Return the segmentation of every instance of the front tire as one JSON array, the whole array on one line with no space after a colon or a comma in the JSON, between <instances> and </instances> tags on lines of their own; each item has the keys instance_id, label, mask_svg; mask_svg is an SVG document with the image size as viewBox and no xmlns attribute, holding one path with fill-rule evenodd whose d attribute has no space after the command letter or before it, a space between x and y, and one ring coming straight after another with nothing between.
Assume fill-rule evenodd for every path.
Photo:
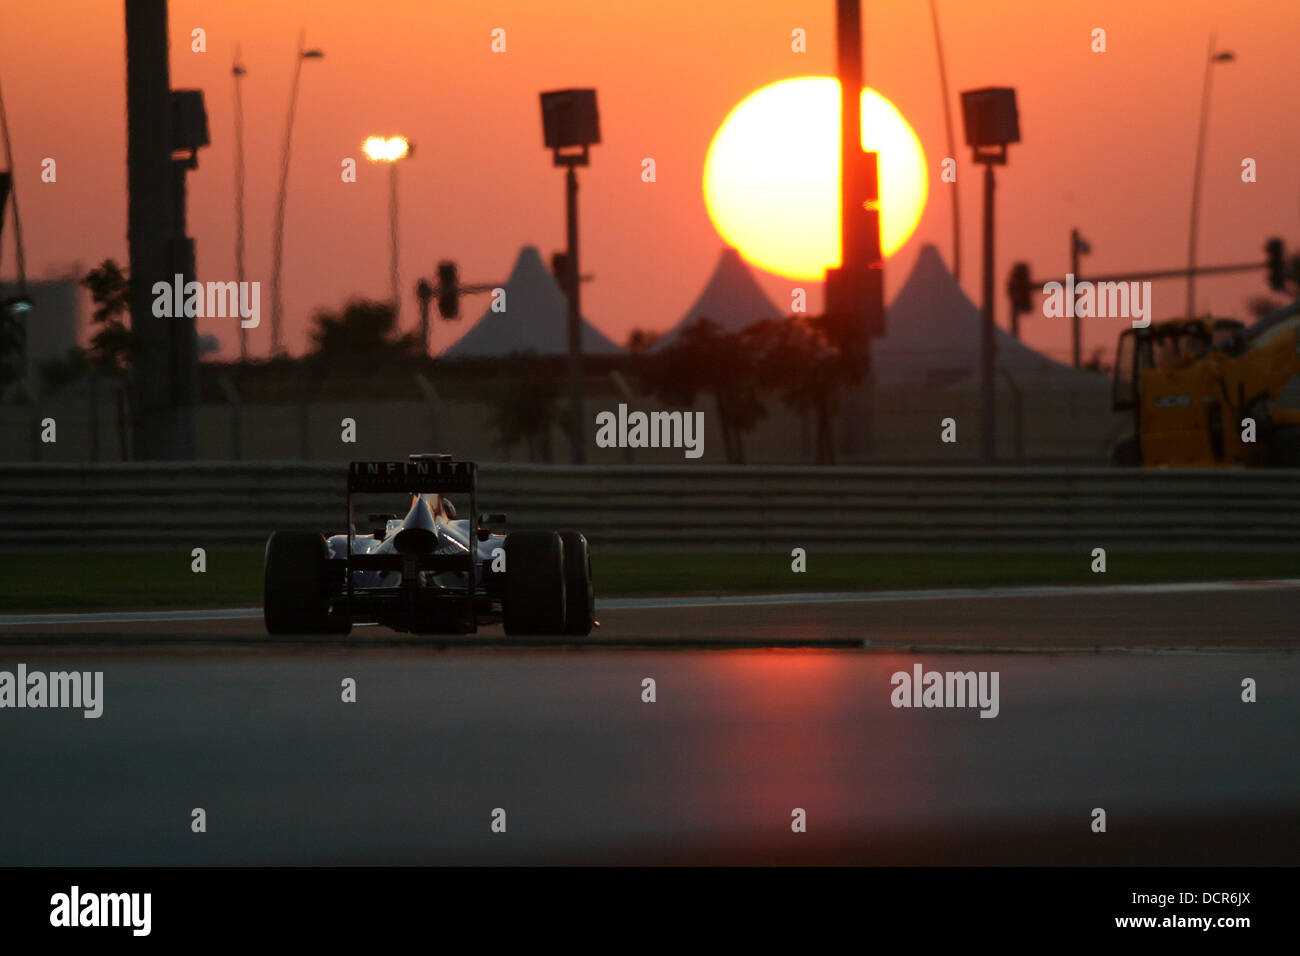
<instances>
[{"instance_id":1,"label":"front tire","mask_svg":"<svg viewBox=\"0 0 1300 956\"><path fill-rule=\"evenodd\" d=\"M264 583L264 618L267 631L272 634L318 634L327 631L329 615L329 601L326 564L329 558L328 547L322 535L312 532L278 531L271 535L266 545Z\"/></svg>"},{"instance_id":2,"label":"front tire","mask_svg":"<svg viewBox=\"0 0 1300 956\"><path fill-rule=\"evenodd\" d=\"M515 532L505 536L504 547L506 559L505 588L503 604L503 627L507 635L536 634L561 634L565 632L566 600L564 543L559 535L553 532Z\"/></svg>"},{"instance_id":3,"label":"front tire","mask_svg":"<svg viewBox=\"0 0 1300 956\"><path fill-rule=\"evenodd\" d=\"M589 636L594 624L594 590L589 545L584 535L575 531L559 532L564 547L566 599L566 620L564 633L577 636Z\"/></svg>"}]
</instances>

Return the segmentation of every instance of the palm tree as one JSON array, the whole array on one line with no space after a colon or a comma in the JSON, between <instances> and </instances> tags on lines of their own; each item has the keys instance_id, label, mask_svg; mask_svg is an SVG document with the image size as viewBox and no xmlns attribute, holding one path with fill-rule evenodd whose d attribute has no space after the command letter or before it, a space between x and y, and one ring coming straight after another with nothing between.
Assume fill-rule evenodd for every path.
<instances>
[{"instance_id":1,"label":"palm tree","mask_svg":"<svg viewBox=\"0 0 1300 956\"><path fill-rule=\"evenodd\" d=\"M490 400L492 408L490 420L504 453L508 456L510 448L521 441L526 444L530 461L552 463L552 429L559 419L557 405L560 389L558 380L539 367L533 354L515 352L506 360L501 383L493 390Z\"/></svg>"},{"instance_id":2,"label":"palm tree","mask_svg":"<svg viewBox=\"0 0 1300 956\"><path fill-rule=\"evenodd\" d=\"M642 367L642 376L650 392L660 400L671 405L691 406L702 393L713 397L722 436L726 461L733 464L745 463L744 436L767 414L758 389L757 357L744 333L727 333L706 316L680 330L675 341L660 351L646 358Z\"/></svg>"},{"instance_id":3,"label":"palm tree","mask_svg":"<svg viewBox=\"0 0 1300 956\"><path fill-rule=\"evenodd\" d=\"M93 390L96 376L106 372L113 383L115 392L119 446L125 459L128 455L132 397L128 374L134 362L148 346L144 337L126 322L130 314L131 291L129 275L112 259L106 259L82 279L82 284L89 289L95 307L92 313L92 322L97 329L90 339L90 347L78 358L70 353L65 368L50 368L46 370L47 379L56 380L68 377L79 364L89 365Z\"/></svg>"},{"instance_id":4,"label":"palm tree","mask_svg":"<svg viewBox=\"0 0 1300 956\"><path fill-rule=\"evenodd\" d=\"M826 314L821 316L797 317L756 323L745 330L752 351L758 355L758 379L762 386L775 392L787 406L801 415L812 414L815 424L816 461L821 465L835 462L835 442L832 423L841 406L843 395L849 386L860 381L869 368L869 356L860 321L853 317Z\"/></svg>"},{"instance_id":5,"label":"palm tree","mask_svg":"<svg viewBox=\"0 0 1300 956\"><path fill-rule=\"evenodd\" d=\"M390 361L413 357L420 354L418 333L397 334L397 315L391 302L362 299L355 299L348 302L341 312L320 311L314 317L316 325L312 335L316 347L314 356L332 363L363 361L369 368L378 361Z\"/></svg>"}]
</instances>

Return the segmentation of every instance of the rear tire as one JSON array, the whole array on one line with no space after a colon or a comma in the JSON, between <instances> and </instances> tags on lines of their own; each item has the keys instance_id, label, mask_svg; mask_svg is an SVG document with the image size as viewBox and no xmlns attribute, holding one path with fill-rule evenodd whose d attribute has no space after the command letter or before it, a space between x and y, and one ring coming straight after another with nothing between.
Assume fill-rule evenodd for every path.
<instances>
[{"instance_id":1,"label":"rear tire","mask_svg":"<svg viewBox=\"0 0 1300 956\"><path fill-rule=\"evenodd\" d=\"M594 590L589 545L584 535L575 531L558 532L564 546L566 601L566 620L564 633L577 636L588 636L594 624Z\"/></svg>"},{"instance_id":2,"label":"rear tire","mask_svg":"<svg viewBox=\"0 0 1300 956\"><path fill-rule=\"evenodd\" d=\"M507 635L535 634L561 634L565 632L566 601L564 543L555 532L515 532L506 536L504 543L506 562L503 623Z\"/></svg>"},{"instance_id":3,"label":"rear tire","mask_svg":"<svg viewBox=\"0 0 1300 956\"><path fill-rule=\"evenodd\" d=\"M268 538L265 555L264 596L264 621L270 634L317 634L326 632L329 618L329 599L325 565L328 558L328 547L323 537L316 532L277 531Z\"/></svg>"}]
</instances>

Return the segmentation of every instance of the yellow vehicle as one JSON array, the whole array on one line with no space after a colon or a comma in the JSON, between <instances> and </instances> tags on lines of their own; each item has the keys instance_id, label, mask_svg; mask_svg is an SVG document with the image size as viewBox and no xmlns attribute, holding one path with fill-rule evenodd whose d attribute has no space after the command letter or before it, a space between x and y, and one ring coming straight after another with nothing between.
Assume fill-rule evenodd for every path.
<instances>
[{"instance_id":1,"label":"yellow vehicle","mask_svg":"<svg viewBox=\"0 0 1300 956\"><path fill-rule=\"evenodd\" d=\"M1277 402L1289 380L1300 373L1300 299L1247 327L1237 320L1204 318L1170 320L1122 332L1117 349L1113 388L1114 410L1133 413L1133 430L1118 441L1111 452L1112 464L1132 466L1265 466L1300 467L1300 409L1281 407Z\"/></svg>"}]
</instances>

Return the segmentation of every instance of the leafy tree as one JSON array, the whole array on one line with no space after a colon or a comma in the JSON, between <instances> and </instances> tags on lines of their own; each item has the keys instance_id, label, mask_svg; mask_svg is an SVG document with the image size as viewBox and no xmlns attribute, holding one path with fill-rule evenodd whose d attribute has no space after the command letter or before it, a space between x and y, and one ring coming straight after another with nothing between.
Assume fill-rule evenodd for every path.
<instances>
[{"instance_id":1,"label":"leafy tree","mask_svg":"<svg viewBox=\"0 0 1300 956\"><path fill-rule=\"evenodd\" d=\"M319 311L314 318L316 326L313 332L315 346L314 357L335 362L348 362L359 359L371 363L417 357L421 351L418 333L397 334L397 317L391 303L375 300L355 299L348 302L341 312Z\"/></svg>"},{"instance_id":2,"label":"leafy tree","mask_svg":"<svg viewBox=\"0 0 1300 956\"><path fill-rule=\"evenodd\" d=\"M629 334L624 347L634 355L644 354L662 338L662 333L638 328L632 330Z\"/></svg>"},{"instance_id":3,"label":"leafy tree","mask_svg":"<svg viewBox=\"0 0 1300 956\"><path fill-rule=\"evenodd\" d=\"M515 352L506 360L500 384L493 391L490 399L492 408L490 421L504 452L521 441L526 444L530 461L552 462L552 427L558 422L557 404L560 391L560 383L537 364L534 354Z\"/></svg>"},{"instance_id":4,"label":"leafy tree","mask_svg":"<svg viewBox=\"0 0 1300 956\"><path fill-rule=\"evenodd\" d=\"M855 317L831 313L819 316L794 317L757 323L745 330L751 349L757 356L758 380L764 388L774 391L788 407L800 414L811 414L815 424L816 461L821 464L831 464L835 461L834 417L840 410L845 392L862 379L869 367L869 355L861 322Z\"/></svg>"},{"instance_id":5,"label":"leafy tree","mask_svg":"<svg viewBox=\"0 0 1300 956\"><path fill-rule=\"evenodd\" d=\"M666 404L691 406L702 393L713 397L723 438L724 453L728 463L739 464L745 461L743 438L766 414L766 408L761 400L757 375L757 356L744 333L727 333L709 318L702 317L681 330L673 342L657 353L644 357L642 376L650 392Z\"/></svg>"},{"instance_id":6,"label":"leafy tree","mask_svg":"<svg viewBox=\"0 0 1300 956\"><path fill-rule=\"evenodd\" d=\"M42 379L52 388L72 380L85 370L106 372L117 381L116 396L117 425L120 445L125 457L128 446L127 436L133 398L124 380L134 358L148 347L142 336L128 325L130 310L130 281L128 276L114 260L106 259L83 278L82 284L90 290L93 303L92 324L95 330L88 349L72 349L64 359L47 362L42 367Z\"/></svg>"},{"instance_id":7,"label":"leafy tree","mask_svg":"<svg viewBox=\"0 0 1300 956\"><path fill-rule=\"evenodd\" d=\"M130 303L130 284L128 276L114 260L106 259L83 278L82 284L89 289L95 307L92 313L92 323L95 329L85 356L90 366L122 374L129 369L132 359L143 346L142 338L128 326Z\"/></svg>"}]
</instances>

